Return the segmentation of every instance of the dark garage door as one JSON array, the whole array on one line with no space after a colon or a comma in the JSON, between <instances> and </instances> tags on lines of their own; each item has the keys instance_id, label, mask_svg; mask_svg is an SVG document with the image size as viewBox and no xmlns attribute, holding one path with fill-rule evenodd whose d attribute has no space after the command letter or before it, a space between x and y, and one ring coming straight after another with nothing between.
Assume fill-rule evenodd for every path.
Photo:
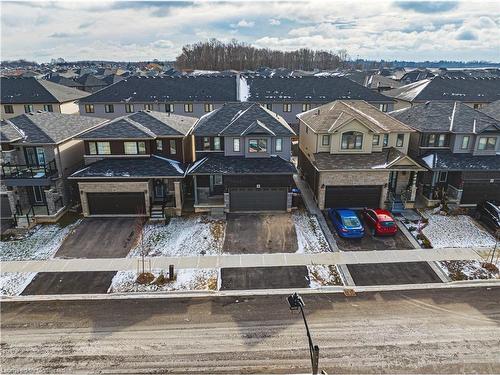
<instances>
[{"instance_id":1,"label":"dark garage door","mask_svg":"<svg viewBox=\"0 0 500 375\"><path fill-rule=\"evenodd\" d=\"M483 200L500 200L500 183L491 183L488 181L480 181L474 182L466 181L463 186L463 190L461 202L463 204L476 204Z\"/></svg>"},{"instance_id":2,"label":"dark garage door","mask_svg":"<svg viewBox=\"0 0 500 375\"><path fill-rule=\"evenodd\" d=\"M287 188L263 188L259 189L251 188L234 188L230 190L230 208L231 212L244 211L285 211L287 206Z\"/></svg>"},{"instance_id":3,"label":"dark garage door","mask_svg":"<svg viewBox=\"0 0 500 375\"><path fill-rule=\"evenodd\" d=\"M128 193L87 193L87 200L88 202L90 215L134 215L140 213L145 213L145 200L144 193Z\"/></svg>"},{"instance_id":4,"label":"dark garage door","mask_svg":"<svg viewBox=\"0 0 500 375\"><path fill-rule=\"evenodd\" d=\"M346 208L379 207L382 186L327 186L325 193L325 208Z\"/></svg>"}]
</instances>

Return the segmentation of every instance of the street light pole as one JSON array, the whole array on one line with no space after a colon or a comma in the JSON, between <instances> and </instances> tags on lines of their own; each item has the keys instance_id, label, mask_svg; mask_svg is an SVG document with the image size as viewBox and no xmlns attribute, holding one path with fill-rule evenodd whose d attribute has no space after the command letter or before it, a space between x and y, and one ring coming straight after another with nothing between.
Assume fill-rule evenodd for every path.
<instances>
[{"instance_id":1,"label":"street light pole","mask_svg":"<svg viewBox=\"0 0 500 375\"><path fill-rule=\"evenodd\" d=\"M309 329L303 308L304 307L304 303L301 297L297 293L293 293L295 294L288 296L287 300L289 304L290 310L296 310L300 309L303 319L305 326L308 339L309 349L311 361L312 370L312 374L315 375L318 373L319 361L319 347L313 344L312 338Z\"/></svg>"}]
</instances>

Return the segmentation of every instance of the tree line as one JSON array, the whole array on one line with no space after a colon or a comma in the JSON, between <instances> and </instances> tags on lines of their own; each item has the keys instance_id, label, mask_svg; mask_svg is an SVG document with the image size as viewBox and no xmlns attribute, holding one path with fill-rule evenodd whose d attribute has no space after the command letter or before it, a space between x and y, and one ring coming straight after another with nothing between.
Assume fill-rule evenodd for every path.
<instances>
[{"instance_id":1,"label":"tree line","mask_svg":"<svg viewBox=\"0 0 500 375\"><path fill-rule=\"evenodd\" d=\"M177 69L220 70L255 70L262 67L275 68L286 68L294 70L305 70L310 71L315 69L326 70L339 68L344 66L348 58L346 51L340 51L336 53L329 51L304 48L293 51L282 51L265 48L256 48L245 43L234 40L227 42L212 39L205 42L199 42L183 46L181 54L176 59L175 65Z\"/></svg>"}]
</instances>

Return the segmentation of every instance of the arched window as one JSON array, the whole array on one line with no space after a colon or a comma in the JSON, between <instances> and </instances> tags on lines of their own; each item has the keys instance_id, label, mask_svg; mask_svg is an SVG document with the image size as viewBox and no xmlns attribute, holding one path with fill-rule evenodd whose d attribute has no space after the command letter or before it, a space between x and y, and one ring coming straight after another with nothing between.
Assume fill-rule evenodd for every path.
<instances>
[{"instance_id":1,"label":"arched window","mask_svg":"<svg viewBox=\"0 0 500 375\"><path fill-rule=\"evenodd\" d=\"M363 135L361 132L350 131L352 132L346 132L342 134L342 136L341 149L362 149Z\"/></svg>"}]
</instances>

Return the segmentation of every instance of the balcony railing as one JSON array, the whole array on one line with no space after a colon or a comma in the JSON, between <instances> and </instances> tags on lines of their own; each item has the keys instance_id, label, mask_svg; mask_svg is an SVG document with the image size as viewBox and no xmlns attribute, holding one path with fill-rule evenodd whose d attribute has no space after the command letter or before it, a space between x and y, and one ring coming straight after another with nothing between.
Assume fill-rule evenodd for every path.
<instances>
[{"instance_id":1,"label":"balcony railing","mask_svg":"<svg viewBox=\"0 0 500 375\"><path fill-rule=\"evenodd\" d=\"M57 170L55 160L53 160L42 166L34 166L15 164L6 163L1 166L1 177L4 179L18 179L47 178L52 176L57 173Z\"/></svg>"}]
</instances>

